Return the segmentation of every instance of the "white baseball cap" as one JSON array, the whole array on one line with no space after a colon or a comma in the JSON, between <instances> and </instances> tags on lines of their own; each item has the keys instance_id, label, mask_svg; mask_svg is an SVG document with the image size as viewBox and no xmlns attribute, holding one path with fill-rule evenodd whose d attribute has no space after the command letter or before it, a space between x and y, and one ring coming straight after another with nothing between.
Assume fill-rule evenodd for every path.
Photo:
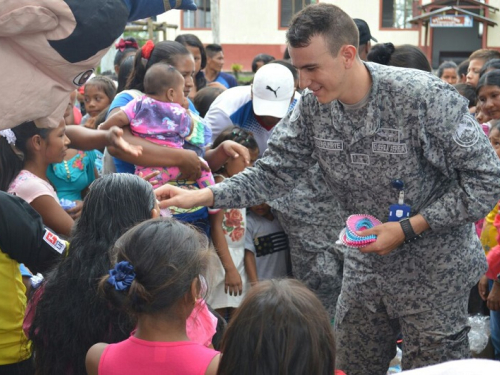
<instances>
[{"instance_id":1,"label":"white baseball cap","mask_svg":"<svg viewBox=\"0 0 500 375\"><path fill-rule=\"evenodd\" d=\"M277 63L270 63L261 67L255 74L252 87L253 100L253 110L256 115L261 116L272 116L277 118L281 118L285 117L290 105L292 97L295 91L293 75L287 67Z\"/></svg>"}]
</instances>

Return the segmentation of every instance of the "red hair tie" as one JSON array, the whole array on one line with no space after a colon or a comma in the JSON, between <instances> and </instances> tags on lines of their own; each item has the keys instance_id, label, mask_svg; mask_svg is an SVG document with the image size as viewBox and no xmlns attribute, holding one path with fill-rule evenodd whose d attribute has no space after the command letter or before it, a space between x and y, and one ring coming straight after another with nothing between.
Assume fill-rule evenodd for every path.
<instances>
[{"instance_id":1,"label":"red hair tie","mask_svg":"<svg viewBox=\"0 0 500 375\"><path fill-rule=\"evenodd\" d=\"M120 50L122 53L125 49L129 48L133 48L138 49L139 47L137 43L137 42L130 40L124 40L122 37L117 44L115 44L116 49Z\"/></svg>"},{"instance_id":2,"label":"red hair tie","mask_svg":"<svg viewBox=\"0 0 500 375\"><path fill-rule=\"evenodd\" d=\"M155 46L154 45L153 41L149 40L148 40L142 48L142 58L149 60L151 56L153 50Z\"/></svg>"}]
</instances>

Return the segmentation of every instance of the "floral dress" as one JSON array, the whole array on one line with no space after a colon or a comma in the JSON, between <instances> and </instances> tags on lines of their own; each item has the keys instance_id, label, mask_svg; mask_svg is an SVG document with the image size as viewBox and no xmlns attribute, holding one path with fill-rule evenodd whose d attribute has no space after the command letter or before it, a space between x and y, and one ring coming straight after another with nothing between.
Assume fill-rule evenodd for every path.
<instances>
[{"instance_id":1,"label":"floral dress","mask_svg":"<svg viewBox=\"0 0 500 375\"><path fill-rule=\"evenodd\" d=\"M211 276L208 281L209 287L207 301L212 308L217 309L230 307L235 308L239 306L248 288L248 281L244 265L245 243L246 219L246 208L241 209L229 209L225 210L222 226L230 253L235 266L241 277L243 286L243 292L241 296L232 296L224 292L225 284L225 272L219 257L215 260L216 265Z\"/></svg>"}]
</instances>

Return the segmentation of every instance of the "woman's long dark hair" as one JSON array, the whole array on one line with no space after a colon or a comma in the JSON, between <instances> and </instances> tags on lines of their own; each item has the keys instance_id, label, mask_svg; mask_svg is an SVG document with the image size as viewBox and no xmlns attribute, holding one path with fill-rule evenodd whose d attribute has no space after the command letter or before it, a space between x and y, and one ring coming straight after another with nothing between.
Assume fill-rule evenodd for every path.
<instances>
[{"instance_id":1,"label":"woman's long dark hair","mask_svg":"<svg viewBox=\"0 0 500 375\"><path fill-rule=\"evenodd\" d=\"M203 88L207 86L207 81L205 75L202 71L206 66L207 60L206 52L202 42L196 35L192 34L181 34L176 37L175 41L180 43L186 46L194 47L199 49L201 57L201 64L200 71L197 72L194 78L194 81L197 92Z\"/></svg>"},{"instance_id":2,"label":"woman's long dark hair","mask_svg":"<svg viewBox=\"0 0 500 375\"><path fill-rule=\"evenodd\" d=\"M136 323L125 313L112 309L106 301L98 296L97 289L100 278L107 274L111 266L108 251L120 236L136 224L151 218L151 211L154 207L155 197L151 185L137 176L129 174L112 174L104 176L93 183L88 194L85 198L83 210L70 243L69 255L47 275L29 334L35 353L36 374L86 374L85 365L85 357L88 350L93 344L100 342L115 343L128 338Z\"/></svg>"},{"instance_id":3,"label":"woman's long dark hair","mask_svg":"<svg viewBox=\"0 0 500 375\"><path fill-rule=\"evenodd\" d=\"M137 51L134 61L134 67L128 79L126 89L135 89L144 92L144 86L143 82L146 71L153 65L159 62L163 62L176 67L178 57L183 56L190 55L190 53L184 45L174 41L162 41L155 45L151 53L149 60L142 59L142 48Z\"/></svg>"},{"instance_id":4,"label":"woman's long dark hair","mask_svg":"<svg viewBox=\"0 0 500 375\"><path fill-rule=\"evenodd\" d=\"M0 135L0 191L7 191L10 185L22 169L24 165L24 161L30 157L28 147L28 141L36 135L40 135L41 139L46 139L52 129L45 129L37 128L34 122L28 121L11 129L16 139L14 145L9 144L6 138ZM22 153L22 155L17 154L12 146Z\"/></svg>"}]
</instances>

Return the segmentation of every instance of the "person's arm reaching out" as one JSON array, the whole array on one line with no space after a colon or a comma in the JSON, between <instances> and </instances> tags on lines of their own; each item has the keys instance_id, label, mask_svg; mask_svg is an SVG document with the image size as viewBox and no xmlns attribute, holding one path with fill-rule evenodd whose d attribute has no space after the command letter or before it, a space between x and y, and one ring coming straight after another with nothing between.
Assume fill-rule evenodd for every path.
<instances>
[{"instance_id":1,"label":"person's arm reaching out","mask_svg":"<svg viewBox=\"0 0 500 375\"><path fill-rule=\"evenodd\" d=\"M109 130L111 127L116 126L120 128L122 128L128 125L130 125L130 121L128 117L124 111L122 110L118 110L120 111L115 112L110 116L108 117L106 121L99 125L98 128L100 130Z\"/></svg>"},{"instance_id":2,"label":"person's arm reaching out","mask_svg":"<svg viewBox=\"0 0 500 375\"><path fill-rule=\"evenodd\" d=\"M123 139L123 130L119 128L115 127L108 130L96 130L78 126L68 126L66 129L66 134L71 142L71 147L80 150L86 150L101 149L107 146L114 146L115 149L119 149L123 153L135 157L139 156L142 152L142 147L132 145Z\"/></svg>"},{"instance_id":3,"label":"person's arm reaching out","mask_svg":"<svg viewBox=\"0 0 500 375\"><path fill-rule=\"evenodd\" d=\"M309 114L310 107L315 105L316 100L311 93L309 103L303 105L302 100L298 102L293 113L288 115L276 126L268 144L268 148L263 158L256 162L255 167L249 168L238 174L214 186L196 191L179 190L168 187L157 191L162 200L163 207L174 206L186 208L202 205L214 206L218 208L227 208L248 207L275 199L286 194L307 177L307 171L317 161L313 158L314 144L311 124L312 120Z\"/></svg>"}]
</instances>

